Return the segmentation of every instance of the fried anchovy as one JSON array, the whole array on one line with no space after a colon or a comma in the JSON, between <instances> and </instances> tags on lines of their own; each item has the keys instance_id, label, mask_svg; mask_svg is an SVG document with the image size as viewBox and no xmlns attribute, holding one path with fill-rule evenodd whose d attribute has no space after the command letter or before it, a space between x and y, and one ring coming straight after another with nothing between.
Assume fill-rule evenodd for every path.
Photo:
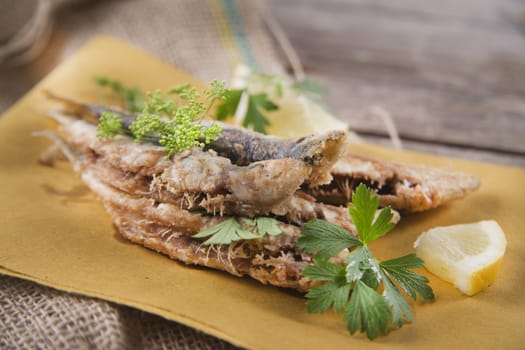
<instances>
[{"instance_id":1,"label":"fried anchovy","mask_svg":"<svg viewBox=\"0 0 525 350\"><path fill-rule=\"evenodd\" d=\"M453 200L458 199L479 188L480 184L479 178L471 174L430 167L421 165L405 165L376 160L369 157L347 154L337 161L331 172L333 179L330 184L303 188L306 192L323 202L339 205L346 205L351 202L351 197L354 189L361 183L365 183L377 193L381 206L389 206L402 212L414 212L432 209Z\"/></svg>"},{"instance_id":2,"label":"fried anchovy","mask_svg":"<svg viewBox=\"0 0 525 350\"><path fill-rule=\"evenodd\" d=\"M319 136L312 136L296 140L283 140L227 126L221 139L209 145L208 148L216 150L219 154L231 159L233 163L245 164L251 160L260 160L268 157L272 159L290 156L312 166L312 173L301 189L321 202L346 206L351 200L351 192L362 182L373 188L379 197L381 206L391 205L394 209L405 212L412 212L428 210L444 204L452 200L461 198L480 187L480 180L474 175L442 169L420 166L403 165L350 154L344 154L346 140L342 140L338 134L330 134ZM100 114L109 109L104 106L82 104L68 99L62 99L54 96L76 113L86 119L96 120ZM116 110L110 110L119 115L128 126L135 119ZM285 147L281 148L281 142Z\"/></svg>"},{"instance_id":3,"label":"fried anchovy","mask_svg":"<svg viewBox=\"0 0 525 350\"><path fill-rule=\"evenodd\" d=\"M87 169L98 179L124 192L139 196L146 196L158 202L175 204L187 210L203 210L212 215L233 215L250 217L271 215L301 225L308 220L316 218L325 219L350 231L356 230L345 208L317 202L314 198L299 190L313 169L301 161L289 158L259 161L242 167L234 164L227 158L221 157L213 151L205 151L198 148L175 155L167 160L160 146L148 144L139 144L124 136L111 140L100 140L96 134L96 127L90 123L53 112L53 116L60 124L67 137L66 143L79 152L78 161L74 161L81 172Z\"/></svg>"},{"instance_id":4,"label":"fried anchovy","mask_svg":"<svg viewBox=\"0 0 525 350\"><path fill-rule=\"evenodd\" d=\"M244 129L234 127L221 124L224 128L221 136L218 140L210 142L206 147L215 151L222 156L231 159L233 163L240 165L246 165L252 162L268 159L278 159L289 158L301 160L315 169L312 184L319 184L328 183L332 178L325 174L342 155L346 151L348 144L346 133L342 131L332 131L325 134L308 136L296 139L285 139L264 135Z\"/></svg>"},{"instance_id":5,"label":"fried anchovy","mask_svg":"<svg viewBox=\"0 0 525 350\"><path fill-rule=\"evenodd\" d=\"M329 171L333 165L346 151L348 144L347 134L343 131L333 131L320 135L311 135L295 139L286 139L265 135L215 121L213 123L219 124L223 128L220 138L206 145L205 149L213 149L218 155L228 158L236 165L245 166L251 163L264 160L290 158L300 160L312 167L311 175L306 182L314 185L327 184L332 180ZM101 105L88 104L55 95L47 91L48 97L60 102L67 107L69 113L93 123L98 121L103 112L110 112L120 117L124 131L130 135L130 126L136 118L136 115L130 115L120 110ZM144 138L149 142L158 143L158 138L154 135L148 135ZM204 121L200 124L207 125L212 123Z\"/></svg>"},{"instance_id":6,"label":"fried anchovy","mask_svg":"<svg viewBox=\"0 0 525 350\"><path fill-rule=\"evenodd\" d=\"M156 205L146 198L136 198L103 183L88 170L83 172L82 179L101 199L120 232L131 241L165 254L176 260L193 265L200 265L226 271L237 276L247 275L263 283L306 291L311 287L312 282L302 276L301 272L312 260L311 256L297 249L296 241L300 233L300 227L284 223L278 223L282 233L278 236L266 236L252 240L235 242L228 246L203 246L202 240L191 238L192 234L217 224L229 218L227 217L212 217L193 214L174 205L164 203Z\"/></svg>"},{"instance_id":7,"label":"fried anchovy","mask_svg":"<svg viewBox=\"0 0 525 350\"><path fill-rule=\"evenodd\" d=\"M197 148L167 159L159 146L147 144L138 144L126 137L118 137L113 140L101 140L96 137L96 127L88 122L55 113L54 118L60 122L67 139L55 138L59 147L65 148L68 159L74 163L84 182L103 202L120 233L131 241L162 253L186 264L200 265L222 270L238 276L249 276L265 284L306 291L316 284L302 275L304 268L312 263L312 256L298 249L296 243L301 227L282 220L293 212L300 220L300 216L319 215L354 232L354 228L345 209L318 203L311 197L297 190L301 179L306 177L308 166L302 161L287 158L254 162L244 167L233 165L229 159L221 157L212 151L204 151ZM197 195L206 194L201 201L201 207L213 206L231 196L230 208L233 216L246 215L247 211L269 206L275 215L279 215L278 225L282 233L277 236L265 235L261 238L237 241L228 245L210 246L203 245L203 239L191 237L196 233L220 223L232 217L225 215L203 215L184 202L172 201L178 196ZM342 264L348 251L344 250L333 261Z\"/></svg>"}]
</instances>

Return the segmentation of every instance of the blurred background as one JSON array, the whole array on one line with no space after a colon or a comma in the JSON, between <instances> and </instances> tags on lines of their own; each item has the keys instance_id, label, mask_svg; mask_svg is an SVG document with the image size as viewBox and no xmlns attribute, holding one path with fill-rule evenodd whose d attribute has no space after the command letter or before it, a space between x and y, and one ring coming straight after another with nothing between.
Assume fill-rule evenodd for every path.
<instances>
[{"instance_id":1,"label":"blurred background","mask_svg":"<svg viewBox=\"0 0 525 350\"><path fill-rule=\"evenodd\" d=\"M0 75L0 111L4 111L47 73L93 36L103 34L123 39L148 51L206 81L216 78L229 80L237 63L242 62L268 74L289 75L292 80L306 74L329 88L326 100L334 115L346 122L367 141L390 145L385 119L392 120L403 142L403 148L502 164L524 167L525 144L520 140L525 131L525 2L521 0L401 1L373 0L284 0L262 1L220 0L179 1L159 0L146 1L134 0L0 0Z\"/></svg>"},{"instance_id":2,"label":"blurred background","mask_svg":"<svg viewBox=\"0 0 525 350\"><path fill-rule=\"evenodd\" d=\"M443 0L439 1L403 0L251 0L105 0L0 0L0 112L4 112L50 71L95 35L109 35L129 42L206 81L213 79L230 80L237 63L243 63L261 72L286 76L292 81L308 75L327 87L330 92L326 100L334 115L346 122L366 141L393 146L388 130L396 130L405 149L521 167L525 167L525 41L525 0ZM126 307L62 292L6 276L0 276L0 346L15 342L21 347L39 347L52 339L69 348L168 348L221 349L234 348L230 344L176 323Z\"/></svg>"}]
</instances>

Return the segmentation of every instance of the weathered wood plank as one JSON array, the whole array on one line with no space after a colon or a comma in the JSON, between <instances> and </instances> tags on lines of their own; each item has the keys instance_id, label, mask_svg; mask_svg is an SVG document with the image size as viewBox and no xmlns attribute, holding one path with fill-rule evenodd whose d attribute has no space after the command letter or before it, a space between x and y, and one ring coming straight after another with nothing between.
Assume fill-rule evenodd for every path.
<instances>
[{"instance_id":1,"label":"weathered wood plank","mask_svg":"<svg viewBox=\"0 0 525 350\"><path fill-rule=\"evenodd\" d=\"M483 0L479 1L376 1L338 0L324 1L274 0L272 4L273 11L299 54L309 73L331 89L329 103L339 117L350 122L356 130L383 134L384 129L380 120L371 116L370 107L378 105L390 112L402 136L411 140L442 143L525 154L525 143L521 141L525 131L525 38L511 19L525 14L525 3L516 1Z\"/></svg>"},{"instance_id":2,"label":"weathered wood plank","mask_svg":"<svg viewBox=\"0 0 525 350\"><path fill-rule=\"evenodd\" d=\"M470 161L490 163L507 166L525 168L525 157L521 155L504 153L497 151L473 149L468 147L462 147L429 143L425 142L410 141L404 140L403 143L403 149L413 151L432 154L447 157L461 159ZM368 135L361 135L362 141L389 147L393 147L390 139L384 137Z\"/></svg>"}]
</instances>

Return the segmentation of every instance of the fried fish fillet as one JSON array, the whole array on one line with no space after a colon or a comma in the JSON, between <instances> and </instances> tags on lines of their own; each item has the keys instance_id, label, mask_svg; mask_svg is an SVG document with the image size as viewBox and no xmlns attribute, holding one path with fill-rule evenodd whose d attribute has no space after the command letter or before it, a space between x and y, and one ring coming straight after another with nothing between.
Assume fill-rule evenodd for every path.
<instances>
[{"instance_id":1,"label":"fried fish fillet","mask_svg":"<svg viewBox=\"0 0 525 350\"><path fill-rule=\"evenodd\" d=\"M224 128L221 138L210 143L206 147L231 160L233 164L244 165L263 160L290 158L303 161L310 168L310 173L301 186L304 192L323 202L338 205L347 205L351 200L352 191L362 182L373 188L379 197L381 207L390 205L393 209L403 212L417 212L431 209L463 197L479 188L480 180L474 175L424 166L411 166L354 155L346 151L348 140L339 131L320 136L316 135L293 140L287 140L255 133L248 130L222 124ZM87 104L48 93L48 96L67 106L69 111L87 120L96 121L104 111L110 111L121 116L125 128L129 128L135 117L124 113L116 109L110 109L106 106Z\"/></svg>"},{"instance_id":2,"label":"fried fish fillet","mask_svg":"<svg viewBox=\"0 0 525 350\"><path fill-rule=\"evenodd\" d=\"M311 256L297 249L296 241L300 233L300 227L280 222L279 226L282 232L279 236L266 235L262 238L235 242L229 245L205 246L201 240L190 237L195 233L228 219L228 217L202 215L193 213L168 203L157 203L147 198L134 197L105 184L88 170L82 173L82 179L102 200L120 233L131 241L164 254L175 260L191 265L199 265L222 270L237 276L249 276L263 283L305 291L312 287L312 282L301 275L302 270L313 261Z\"/></svg>"},{"instance_id":3,"label":"fried fish fillet","mask_svg":"<svg viewBox=\"0 0 525 350\"><path fill-rule=\"evenodd\" d=\"M68 143L74 149L79 150L80 168L89 168L97 177L120 190L131 194L148 196L154 200L178 205L182 208L189 210L203 209L210 214L247 216L248 217L272 215L281 217L300 225L305 221L315 218L326 219L351 231L353 227L345 208L317 202L314 198L300 191L300 187L310 175L313 167L300 160L288 158L257 161L245 166L234 165L228 158L221 157L212 151L203 151L198 148L172 156L168 161L161 147L148 144L138 144L126 136L111 141L98 139L95 126L83 120L79 120L54 112L53 117L60 122Z\"/></svg>"},{"instance_id":4,"label":"fried fish fillet","mask_svg":"<svg viewBox=\"0 0 525 350\"><path fill-rule=\"evenodd\" d=\"M206 266L226 271L237 276L250 276L263 283L305 291L312 287L312 282L302 276L303 269L312 262L312 256L297 248L296 241L305 222L315 218L324 219L342 227L355 234L355 228L346 207L351 198L352 190L363 181L376 190L382 204L408 211L426 210L460 196L480 186L475 177L429 168L399 165L344 154L347 147L346 135L338 133L331 133L292 140L278 139L227 126L223 137L203 150L196 148L167 158L161 147L155 144L137 143L127 136L119 136L112 140L102 140L98 138L95 124L87 122L86 113L96 120L105 109L68 101L69 112L52 112L53 118L59 122L65 138L53 136L59 147L73 164L87 186L99 196L121 234L131 241L165 254L183 263ZM251 218L264 216L275 218L282 233L277 236L266 235L261 238L236 241L227 245L205 246L203 239L192 237L197 233L232 218L244 217ZM346 250L333 260L343 263ZM128 126L133 117L121 114ZM400 219L395 211L394 222Z\"/></svg>"},{"instance_id":5,"label":"fried fish fillet","mask_svg":"<svg viewBox=\"0 0 525 350\"><path fill-rule=\"evenodd\" d=\"M469 193L478 189L481 181L475 175L419 165L403 165L385 161L376 160L368 157L346 154L338 160L331 171L334 180L329 184L306 188L307 192L321 201L338 205L345 205L351 201L352 192L358 184L364 182L377 193L381 206L390 206L401 212L415 212L427 210L437 207L453 200L462 198Z\"/></svg>"},{"instance_id":6,"label":"fried fish fillet","mask_svg":"<svg viewBox=\"0 0 525 350\"><path fill-rule=\"evenodd\" d=\"M233 164L244 165L263 160L291 158L304 161L310 168L310 175L303 183L304 192L323 202L338 205L346 205L351 202L352 191L362 182L373 188L379 197L381 206L389 205L396 210L403 212L414 212L428 210L463 197L479 188L481 182L475 175L419 165L405 165L354 155L347 151L348 140L339 131L323 135L315 135L293 140L286 140L275 137L263 135L243 129L223 124L224 129L222 137L206 146L206 147L231 160ZM88 120L96 121L104 111L108 111L108 106L92 105L64 98L48 93L50 97L68 107L70 112ZM120 116L126 129L136 118L116 109L109 109Z\"/></svg>"},{"instance_id":7,"label":"fried fish fillet","mask_svg":"<svg viewBox=\"0 0 525 350\"><path fill-rule=\"evenodd\" d=\"M346 132L338 130L319 135L312 135L295 139L285 139L262 134L216 121L212 122L222 127L221 135L218 140L213 140L206 146L206 150L212 149L219 155L229 159L234 165L246 166L252 163L265 160L286 159L293 159L301 161L309 168L309 176L304 181L309 184L314 185L327 184L332 180L330 170L334 164L347 150L349 141ZM99 105L93 105L62 97L47 92L47 96L63 104L70 116L75 115L89 122L96 123L104 112L110 112L120 117L124 131L130 133L130 126L137 116L127 114L117 109ZM147 140L153 143L158 142L157 135L146 135ZM206 125L208 121L201 121L201 124Z\"/></svg>"},{"instance_id":8,"label":"fried fish fillet","mask_svg":"<svg viewBox=\"0 0 525 350\"><path fill-rule=\"evenodd\" d=\"M101 199L120 233L131 241L165 254L186 264L201 265L223 270L238 276L249 276L263 283L305 291L312 287L312 282L301 275L302 270L312 262L312 256L297 248L296 242L304 221L313 218L324 218L355 233L355 228L345 208L317 202L314 198L302 192L296 178L304 179L309 175L304 162L289 158L258 161L243 167L232 164L228 158L221 157L213 151L204 151L197 148L171 157L167 159L159 146L136 143L128 137L121 137L115 140L101 140L96 137L96 127L86 121L55 113L54 118L60 122L66 139L59 139L85 184ZM266 235L261 238L237 241L227 245L205 246L202 239L191 237L196 233L229 219L231 215L252 217L265 214L277 218L279 227L282 233L277 236ZM227 195L233 198L231 207L226 206L220 213L210 212L203 214L195 209L207 209L211 200L222 202ZM346 250L333 260L343 263ZM255 176L251 175L252 167L257 167ZM269 202L262 194L266 194L273 199ZM279 180L285 184L270 184Z\"/></svg>"}]
</instances>

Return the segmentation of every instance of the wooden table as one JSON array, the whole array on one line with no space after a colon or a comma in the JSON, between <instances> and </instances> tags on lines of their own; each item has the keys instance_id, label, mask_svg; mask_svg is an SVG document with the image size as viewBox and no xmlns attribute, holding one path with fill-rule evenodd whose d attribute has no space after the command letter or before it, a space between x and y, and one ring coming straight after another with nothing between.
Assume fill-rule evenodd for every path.
<instances>
[{"instance_id":1,"label":"wooden table","mask_svg":"<svg viewBox=\"0 0 525 350\"><path fill-rule=\"evenodd\" d=\"M336 116L349 122L354 129L367 140L389 145L384 125L377 112L377 107L391 115L402 139L404 148L469 159L525 167L525 26L525 3L511 0L480 0L424 2L413 0L390 1L386 0L367 1L355 0L272 0L271 5L274 15L283 28L305 67L306 73L330 88L328 102Z\"/></svg>"},{"instance_id":2,"label":"wooden table","mask_svg":"<svg viewBox=\"0 0 525 350\"><path fill-rule=\"evenodd\" d=\"M516 0L418 1L414 0L272 0L267 3L296 50L307 74L331 89L327 101L336 116L346 121L366 140L390 146L383 121L377 113L378 109L392 117L402 139L404 148L450 156L521 167L525 167L525 143L521 141L525 133L525 2ZM56 65L66 27L58 21L58 30L45 53L32 64L17 68L0 68L0 91L9 91L8 96L0 96L0 107L11 104Z\"/></svg>"}]
</instances>

